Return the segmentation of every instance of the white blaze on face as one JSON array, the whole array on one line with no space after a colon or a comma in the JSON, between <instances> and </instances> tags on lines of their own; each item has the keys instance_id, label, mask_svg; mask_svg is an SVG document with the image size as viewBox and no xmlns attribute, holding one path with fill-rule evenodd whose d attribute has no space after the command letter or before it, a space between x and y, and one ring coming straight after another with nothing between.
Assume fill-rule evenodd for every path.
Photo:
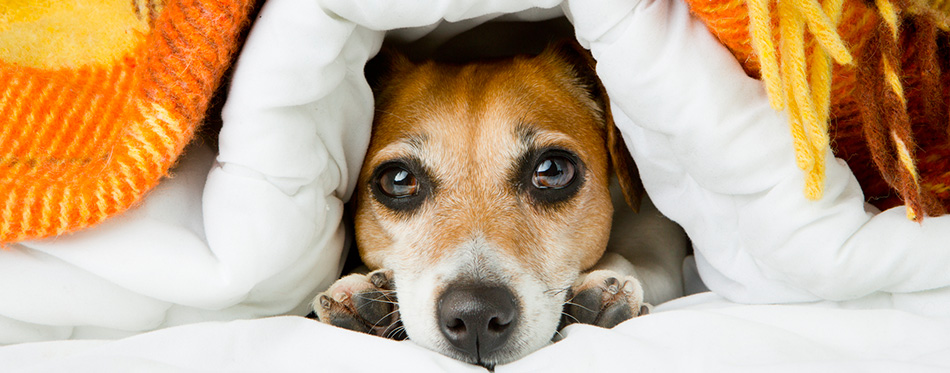
<instances>
[{"instance_id":1,"label":"white blaze on face","mask_svg":"<svg viewBox=\"0 0 950 373\"><path fill-rule=\"evenodd\" d=\"M492 357L502 363L516 359L549 343L559 323L567 286L573 282L573 276L567 274L557 279L542 279L537 274L526 270L522 261L505 255L482 235L478 234L473 238L465 241L436 265L427 267L419 267L404 257L390 256L385 265L394 270L401 318L410 339L423 346L450 356L460 357L458 353L442 334L437 311L439 299L445 289L455 283L492 285L506 287L515 295L519 313L515 328L502 354ZM557 284L546 283L555 280Z\"/></svg>"}]
</instances>

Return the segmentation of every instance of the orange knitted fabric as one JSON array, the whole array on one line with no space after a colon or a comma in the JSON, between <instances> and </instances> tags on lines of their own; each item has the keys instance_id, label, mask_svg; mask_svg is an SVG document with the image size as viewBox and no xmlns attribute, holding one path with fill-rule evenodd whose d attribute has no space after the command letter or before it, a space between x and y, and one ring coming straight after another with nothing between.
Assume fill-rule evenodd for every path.
<instances>
[{"instance_id":1,"label":"orange knitted fabric","mask_svg":"<svg viewBox=\"0 0 950 373\"><path fill-rule=\"evenodd\" d=\"M901 74L913 138L917 141L912 150L920 176L923 209L929 215L938 215L950 209L950 145L947 134L950 123L948 108L950 101L950 43L944 31L922 38L923 29L917 26L912 16L905 16L901 29L898 57L903 63ZM852 65L834 65L829 125L832 148L836 156L845 160L857 178L870 202L881 208L888 208L903 204L902 194L914 187L903 185L873 159L869 144L866 119L861 114L870 104L859 96L859 70L868 64L861 59L880 45L869 46L881 22L881 17L871 4L873 0L844 0L843 11L837 31L857 60ZM746 0L687 0L693 13L729 48L749 75L758 78L760 64L751 42L748 10ZM926 60L918 54L927 40L932 41L931 50L936 49L939 61L929 64L921 63ZM773 39L776 46L780 45L778 27L773 27ZM772 25L777 26L779 22L776 10L772 8ZM808 39L807 44L810 52L815 48L814 39ZM932 5L938 8L943 7L943 0L935 0Z\"/></svg>"},{"instance_id":2,"label":"orange knitted fabric","mask_svg":"<svg viewBox=\"0 0 950 373\"><path fill-rule=\"evenodd\" d=\"M131 207L167 173L200 124L211 97L236 48L236 39L245 25L253 0L217 1L171 0L164 4L155 0L85 2L37 1L28 2L16 1L0 4L0 96L0 243L43 238L90 226Z\"/></svg>"}]
</instances>

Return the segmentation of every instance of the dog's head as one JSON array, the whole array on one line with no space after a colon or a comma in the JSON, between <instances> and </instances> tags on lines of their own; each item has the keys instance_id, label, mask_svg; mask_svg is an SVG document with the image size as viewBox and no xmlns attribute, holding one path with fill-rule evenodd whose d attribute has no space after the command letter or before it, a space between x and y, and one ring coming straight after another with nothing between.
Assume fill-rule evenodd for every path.
<instances>
[{"instance_id":1,"label":"dog's head","mask_svg":"<svg viewBox=\"0 0 950 373\"><path fill-rule=\"evenodd\" d=\"M418 64L391 50L377 61L384 71L374 85L377 101L372 138L359 179L355 216L357 243L363 261L372 269L387 268L393 270L400 314L408 336L417 343L457 359L488 366L512 361L549 343L557 329L567 293L580 272L593 266L605 251L613 210L607 184L615 170L631 206L637 206L642 189L637 172L611 119L605 92L594 74L592 59L578 45L563 43L548 48L539 55L459 65L428 62Z\"/></svg>"}]
</instances>

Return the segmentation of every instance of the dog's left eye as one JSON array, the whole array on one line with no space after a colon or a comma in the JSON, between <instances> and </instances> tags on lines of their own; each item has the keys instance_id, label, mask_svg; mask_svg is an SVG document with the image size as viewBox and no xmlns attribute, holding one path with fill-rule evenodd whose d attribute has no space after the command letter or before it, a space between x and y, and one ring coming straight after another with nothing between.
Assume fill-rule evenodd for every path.
<instances>
[{"instance_id":1,"label":"dog's left eye","mask_svg":"<svg viewBox=\"0 0 950 373\"><path fill-rule=\"evenodd\" d=\"M389 197L394 198L405 198L416 194L419 188L419 184L417 178L409 171L400 167L391 167L381 172L377 181L380 190Z\"/></svg>"},{"instance_id":2,"label":"dog's left eye","mask_svg":"<svg viewBox=\"0 0 950 373\"><path fill-rule=\"evenodd\" d=\"M572 161L564 156L553 155L540 159L535 168L531 183L537 188L542 189L561 189L569 186L574 179L576 171L576 167Z\"/></svg>"},{"instance_id":3,"label":"dog's left eye","mask_svg":"<svg viewBox=\"0 0 950 373\"><path fill-rule=\"evenodd\" d=\"M435 190L436 184L427 171L418 160L407 158L393 160L380 165L375 169L369 182L369 187L375 200L384 206L394 211L401 212L411 212L419 208Z\"/></svg>"}]
</instances>

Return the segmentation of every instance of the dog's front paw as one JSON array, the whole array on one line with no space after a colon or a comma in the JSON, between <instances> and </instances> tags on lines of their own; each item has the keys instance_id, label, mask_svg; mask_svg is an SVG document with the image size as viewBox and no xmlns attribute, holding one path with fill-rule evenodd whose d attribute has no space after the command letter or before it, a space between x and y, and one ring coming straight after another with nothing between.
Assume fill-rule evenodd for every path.
<instances>
[{"instance_id":1,"label":"dog's front paw","mask_svg":"<svg viewBox=\"0 0 950 373\"><path fill-rule=\"evenodd\" d=\"M607 270L597 270L581 276L571 289L571 296L564 306L562 321L562 326L574 323L590 324L606 328L611 328L622 322L634 317L649 313L651 306L643 301L643 291L640 283L634 276L623 276L613 271Z\"/></svg>"},{"instance_id":2,"label":"dog's front paw","mask_svg":"<svg viewBox=\"0 0 950 373\"><path fill-rule=\"evenodd\" d=\"M392 270L380 269L366 275L360 274L351 274L336 281L329 289L315 297L312 307L319 321L343 328L398 340L405 339L406 335L399 316L396 294L394 290Z\"/></svg>"}]
</instances>

